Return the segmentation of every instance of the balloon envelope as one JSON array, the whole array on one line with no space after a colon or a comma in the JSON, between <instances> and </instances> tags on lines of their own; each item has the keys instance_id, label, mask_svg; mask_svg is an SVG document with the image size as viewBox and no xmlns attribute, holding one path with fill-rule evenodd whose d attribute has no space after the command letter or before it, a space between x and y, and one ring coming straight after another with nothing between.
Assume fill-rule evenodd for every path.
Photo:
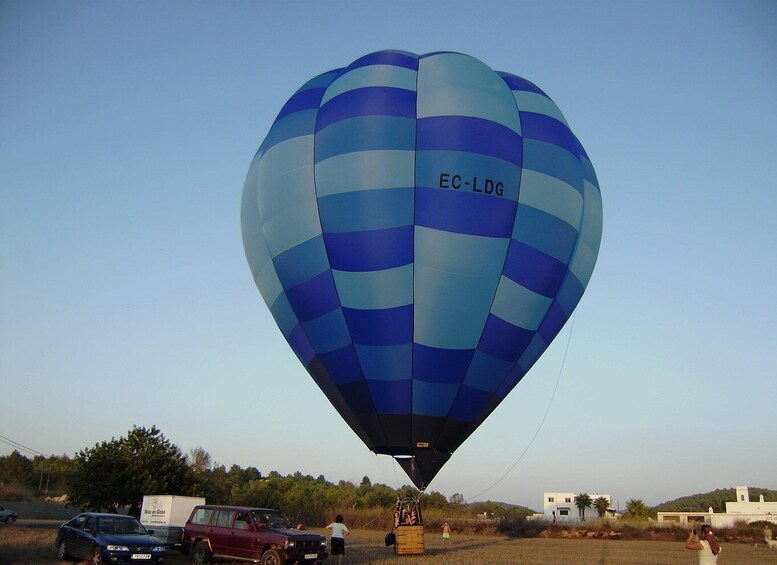
<instances>
[{"instance_id":1,"label":"balloon envelope","mask_svg":"<svg viewBox=\"0 0 777 565\"><path fill-rule=\"evenodd\" d=\"M493 70L471 56L446 52L423 55L383 50L311 79L286 102L251 164L244 187L241 218L244 247L254 280L282 333L311 376L351 428L373 452L395 456L419 489L424 489L457 448L499 404L538 359L569 318L585 290L597 258L602 228L601 196L592 164L558 108L537 86L517 76Z\"/></svg>"}]
</instances>

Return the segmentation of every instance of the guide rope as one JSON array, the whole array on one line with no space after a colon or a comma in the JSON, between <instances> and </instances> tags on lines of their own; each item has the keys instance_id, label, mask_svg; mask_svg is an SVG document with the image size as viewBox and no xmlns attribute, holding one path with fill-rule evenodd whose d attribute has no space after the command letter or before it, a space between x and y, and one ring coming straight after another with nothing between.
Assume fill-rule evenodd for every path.
<instances>
[{"instance_id":1,"label":"guide rope","mask_svg":"<svg viewBox=\"0 0 777 565\"><path fill-rule=\"evenodd\" d=\"M530 441L515 461L502 476L498 478L495 482L479 493L466 499L466 503L478 498L493 488L508 476L523 458L536 439L547 417L557 392L565 364L570 344L576 315L576 311L572 317L567 341L564 352L563 358L552 394L542 418Z\"/></svg>"}]
</instances>

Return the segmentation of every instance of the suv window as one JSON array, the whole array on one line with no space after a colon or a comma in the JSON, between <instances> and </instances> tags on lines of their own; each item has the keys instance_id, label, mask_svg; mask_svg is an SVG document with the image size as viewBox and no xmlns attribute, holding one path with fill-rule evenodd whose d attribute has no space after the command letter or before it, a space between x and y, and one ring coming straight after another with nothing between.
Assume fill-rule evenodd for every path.
<instances>
[{"instance_id":1,"label":"suv window","mask_svg":"<svg viewBox=\"0 0 777 565\"><path fill-rule=\"evenodd\" d=\"M235 512L230 510L219 510L216 518L215 525L222 527L230 527L232 524Z\"/></svg>"},{"instance_id":2,"label":"suv window","mask_svg":"<svg viewBox=\"0 0 777 565\"><path fill-rule=\"evenodd\" d=\"M203 525L204 524L209 524L211 517L213 513L213 509L209 508L197 508L191 520L191 523Z\"/></svg>"}]
</instances>

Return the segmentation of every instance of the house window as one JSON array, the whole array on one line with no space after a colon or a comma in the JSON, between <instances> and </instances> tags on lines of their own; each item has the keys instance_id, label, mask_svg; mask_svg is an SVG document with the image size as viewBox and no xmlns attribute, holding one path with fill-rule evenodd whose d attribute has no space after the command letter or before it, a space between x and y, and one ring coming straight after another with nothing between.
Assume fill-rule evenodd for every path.
<instances>
[{"instance_id":1,"label":"house window","mask_svg":"<svg viewBox=\"0 0 777 565\"><path fill-rule=\"evenodd\" d=\"M548 502L550 503L554 502L554 497L548 497Z\"/></svg>"},{"instance_id":2,"label":"house window","mask_svg":"<svg viewBox=\"0 0 777 565\"><path fill-rule=\"evenodd\" d=\"M744 501L744 495L740 495L740 501Z\"/></svg>"},{"instance_id":3,"label":"house window","mask_svg":"<svg viewBox=\"0 0 777 565\"><path fill-rule=\"evenodd\" d=\"M560 515L563 516L568 516L569 514L569 510L567 509L560 509L559 512Z\"/></svg>"},{"instance_id":4,"label":"house window","mask_svg":"<svg viewBox=\"0 0 777 565\"><path fill-rule=\"evenodd\" d=\"M571 498L567 497L566 499L565 497L565 501L566 503L570 503L572 502Z\"/></svg>"}]
</instances>

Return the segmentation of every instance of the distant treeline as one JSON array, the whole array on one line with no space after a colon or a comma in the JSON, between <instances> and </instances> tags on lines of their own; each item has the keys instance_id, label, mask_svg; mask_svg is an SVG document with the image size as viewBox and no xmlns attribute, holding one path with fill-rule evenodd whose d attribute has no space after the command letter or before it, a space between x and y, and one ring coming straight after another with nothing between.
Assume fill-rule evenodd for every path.
<instances>
[{"instance_id":1,"label":"distant treeline","mask_svg":"<svg viewBox=\"0 0 777 565\"><path fill-rule=\"evenodd\" d=\"M719 489L706 493L701 493L683 497L662 503L652 508L657 512L707 512L710 507L717 513L722 513L726 511L726 502L734 502L737 500L735 487L734 488ZM765 501L777 501L777 490L754 487L749 488L750 501L758 501L760 496L763 495Z\"/></svg>"},{"instance_id":2,"label":"distant treeline","mask_svg":"<svg viewBox=\"0 0 777 565\"><path fill-rule=\"evenodd\" d=\"M0 459L0 500L20 500L35 495L57 496L67 494L69 504L91 510L128 509L130 513L137 513L144 494L173 494L205 497L209 503L279 508L293 520L311 524L326 523L334 512L393 508L398 498L409 494L417 498L419 491L409 484L395 489L364 476L358 485L348 481L330 482L322 475L315 477L298 473L283 475L273 470L265 474L256 467L225 466L213 463L210 455L202 447L194 448L186 456L155 427L149 429L134 427L126 436L82 449L74 457L60 456L28 458L16 451ZM423 507L434 513L452 513L465 516L486 513L509 518L520 518L535 513L529 508L490 501L467 504L462 494L456 493L447 498L436 490L423 493Z\"/></svg>"}]
</instances>

